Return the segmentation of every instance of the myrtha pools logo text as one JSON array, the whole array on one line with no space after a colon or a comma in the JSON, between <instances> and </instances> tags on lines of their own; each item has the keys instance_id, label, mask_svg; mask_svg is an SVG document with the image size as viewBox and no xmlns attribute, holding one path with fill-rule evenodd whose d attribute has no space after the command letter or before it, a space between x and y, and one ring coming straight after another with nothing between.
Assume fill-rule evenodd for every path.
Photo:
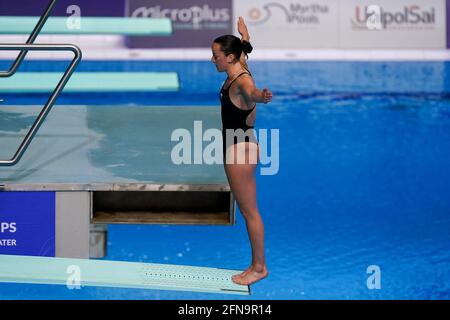
<instances>
[{"instance_id":1,"label":"myrtha pools logo text","mask_svg":"<svg viewBox=\"0 0 450 320\"><path fill-rule=\"evenodd\" d=\"M292 3L289 5L285 5L281 3L274 2L270 2L259 7L255 7L249 10L248 14L249 20L249 24L256 25L260 25L270 21L274 16L281 17L281 20L289 24L293 24L302 25L302 24L309 25L319 24L321 15L329 14L330 9L327 5L313 4L308 5L297 3Z\"/></svg>"}]
</instances>

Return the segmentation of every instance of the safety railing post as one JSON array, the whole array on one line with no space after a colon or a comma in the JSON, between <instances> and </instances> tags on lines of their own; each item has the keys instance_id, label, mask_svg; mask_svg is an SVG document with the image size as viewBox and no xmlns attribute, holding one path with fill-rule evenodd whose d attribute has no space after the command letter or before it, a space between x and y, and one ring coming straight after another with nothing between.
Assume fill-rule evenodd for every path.
<instances>
[{"instance_id":1,"label":"safety railing post","mask_svg":"<svg viewBox=\"0 0 450 320\"><path fill-rule=\"evenodd\" d=\"M58 97L80 61L82 56L81 50L77 46L68 44L0 44L0 51L11 50L21 50L25 52L29 50L38 51L70 51L74 53L74 57L65 72L63 76L55 88L41 111L16 152L12 158L8 160L0 160L0 166L14 166L20 159L26 150L48 114L55 103Z\"/></svg>"}]
</instances>

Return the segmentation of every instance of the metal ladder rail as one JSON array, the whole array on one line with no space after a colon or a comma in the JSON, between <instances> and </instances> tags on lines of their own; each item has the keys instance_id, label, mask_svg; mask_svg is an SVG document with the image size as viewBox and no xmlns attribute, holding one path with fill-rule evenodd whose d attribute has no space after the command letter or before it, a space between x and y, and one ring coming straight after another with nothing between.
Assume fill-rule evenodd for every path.
<instances>
[{"instance_id":1,"label":"metal ladder rail","mask_svg":"<svg viewBox=\"0 0 450 320\"><path fill-rule=\"evenodd\" d=\"M48 100L25 137L18 149L11 160L0 160L0 166L12 166L18 163L18 162L23 155L48 114L55 103L59 95L68 81L82 57L82 52L77 46L69 44L0 44L0 51L13 50L21 50L26 53L28 50L39 51L70 51L74 53L74 57Z\"/></svg>"},{"instance_id":2,"label":"metal ladder rail","mask_svg":"<svg viewBox=\"0 0 450 320\"><path fill-rule=\"evenodd\" d=\"M47 20L52 10L56 4L57 0L51 0L49 4L40 18L38 22L27 40L26 44L33 44L35 40L39 34ZM27 50L22 50L16 58L13 64L8 71L0 71L0 77L9 77L13 75L17 70L27 54Z\"/></svg>"}]
</instances>

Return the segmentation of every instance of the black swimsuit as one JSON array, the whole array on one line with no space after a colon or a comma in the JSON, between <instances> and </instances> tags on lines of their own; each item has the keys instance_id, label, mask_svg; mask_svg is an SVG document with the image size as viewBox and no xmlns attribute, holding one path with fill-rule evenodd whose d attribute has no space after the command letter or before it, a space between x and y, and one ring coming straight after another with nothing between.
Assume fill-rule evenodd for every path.
<instances>
[{"instance_id":1,"label":"black swimsuit","mask_svg":"<svg viewBox=\"0 0 450 320\"><path fill-rule=\"evenodd\" d=\"M246 124L246 120L256 106L249 110L244 110L236 106L231 100L229 94L229 89L236 79L245 74L249 74L247 71L240 74L229 84L227 89L222 88L220 92L222 126L223 148L223 153L225 157L225 152L228 147L239 142L250 142L257 143L257 141L253 130L255 126L249 126ZM226 139L226 129L232 129L230 138L234 135L234 139ZM241 129L244 131L244 135L238 134L239 131L233 133L236 129Z\"/></svg>"}]
</instances>

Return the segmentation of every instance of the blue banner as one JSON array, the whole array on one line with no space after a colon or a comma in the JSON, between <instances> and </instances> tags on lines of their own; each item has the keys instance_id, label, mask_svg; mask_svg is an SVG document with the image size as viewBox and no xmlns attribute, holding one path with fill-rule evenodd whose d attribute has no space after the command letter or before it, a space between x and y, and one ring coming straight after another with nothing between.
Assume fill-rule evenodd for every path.
<instances>
[{"instance_id":1,"label":"blue banner","mask_svg":"<svg viewBox=\"0 0 450 320\"><path fill-rule=\"evenodd\" d=\"M51 17L58 16L67 16L71 14L71 8L74 6L78 6L80 10L81 16L108 17L123 17L125 13L125 0L116 0L112 1L108 0L58 0L51 13ZM12 1L2 0L0 3L0 16L41 16L51 1L49 0L18 0Z\"/></svg>"},{"instance_id":2,"label":"blue banner","mask_svg":"<svg viewBox=\"0 0 450 320\"><path fill-rule=\"evenodd\" d=\"M0 254L19 255L46 256L51 257L55 256L55 192L0 192Z\"/></svg>"}]
</instances>

